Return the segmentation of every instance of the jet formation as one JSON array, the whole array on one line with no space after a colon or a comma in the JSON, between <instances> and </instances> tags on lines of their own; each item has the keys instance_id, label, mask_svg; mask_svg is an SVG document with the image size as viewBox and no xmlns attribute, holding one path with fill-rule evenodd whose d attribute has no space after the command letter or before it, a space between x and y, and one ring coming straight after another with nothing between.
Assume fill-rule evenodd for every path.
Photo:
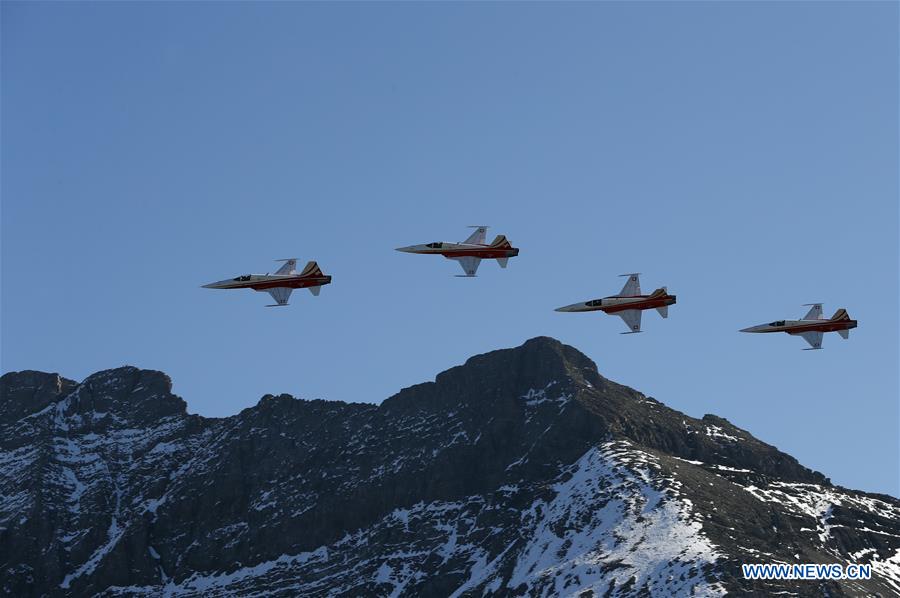
<instances>
[{"instance_id":1,"label":"jet formation","mask_svg":"<svg viewBox=\"0 0 900 598\"><path fill-rule=\"evenodd\" d=\"M648 295L642 295L640 286L639 273L621 274L628 279L619 294L606 297L573 304L555 309L559 312L580 312L601 311L605 313L621 317L629 330L621 334L641 333L642 311L649 309L656 309L663 318L668 318L668 306L676 303L676 296L669 294L666 287L660 287Z\"/></svg>"},{"instance_id":2,"label":"jet formation","mask_svg":"<svg viewBox=\"0 0 900 598\"><path fill-rule=\"evenodd\" d=\"M823 317L822 303L804 304L811 307L807 314L798 320L779 320L742 329L739 332L756 333L763 333L782 332L792 335L801 337L811 346L803 350L816 350L821 349L824 332L838 332L843 339L848 339L850 329L857 327L857 321L851 319L845 308L839 308L830 319Z\"/></svg>"},{"instance_id":3,"label":"jet formation","mask_svg":"<svg viewBox=\"0 0 900 598\"><path fill-rule=\"evenodd\" d=\"M501 268L506 268L508 259L519 255L519 249L512 246L504 235L499 235L489 244L485 245L487 226L470 226L476 230L464 241L456 243L439 242L396 248L399 252L421 254L436 254L458 262L465 273L458 277L475 277L479 266L482 259L496 259Z\"/></svg>"},{"instance_id":4,"label":"jet formation","mask_svg":"<svg viewBox=\"0 0 900 598\"><path fill-rule=\"evenodd\" d=\"M556 308L556 312L586 312L599 311L621 317L628 329L624 334L641 333L642 311L655 308L662 318L668 318L668 306L676 304L676 296L669 293L665 286L658 288L648 295L641 294L639 273L621 274L628 279L621 291L617 294ZM203 285L203 288L222 289L249 289L268 292L276 302L268 307L286 306L293 289L306 288L314 295L318 295L321 287L331 283L333 277L324 274L315 261L309 261L300 273L296 271L296 258L281 260L284 264L273 274L249 274ZM502 268L507 268L509 258L518 256L519 252L504 235L497 235L490 244L486 243L487 226L471 226L474 230L468 238L461 242L435 242L396 248L399 252L440 256L457 262L465 273L457 277L474 278L483 259L495 259ZM842 307L829 319L822 316L822 303L815 303L803 318L796 320L779 320L743 329L739 332L758 333L782 332L804 338L810 346L808 350L821 349L825 332L837 332L845 339L849 338L849 331L858 325Z\"/></svg>"},{"instance_id":5,"label":"jet formation","mask_svg":"<svg viewBox=\"0 0 900 598\"><path fill-rule=\"evenodd\" d=\"M309 261L301 272L296 271L297 258L290 258L276 261L285 263L273 274L248 274L203 285L203 288L220 289L249 289L268 292L276 303L266 306L271 307L287 306L290 295L294 289L307 288L313 295L318 296L322 286L332 283L332 276L323 274L316 261Z\"/></svg>"}]
</instances>

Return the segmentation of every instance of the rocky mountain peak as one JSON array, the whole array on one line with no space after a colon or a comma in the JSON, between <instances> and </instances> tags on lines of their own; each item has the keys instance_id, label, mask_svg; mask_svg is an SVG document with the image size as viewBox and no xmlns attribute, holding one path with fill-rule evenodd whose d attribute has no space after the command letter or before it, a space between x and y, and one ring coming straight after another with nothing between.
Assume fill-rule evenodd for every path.
<instances>
[{"instance_id":1,"label":"rocky mountain peak","mask_svg":"<svg viewBox=\"0 0 900 598\"><path fill-rule=\"evenodd\" d=\"M162 419L186 414L186 403L171 392L172 381L164 372L138 369L130 365L95 373L78 383L55 374L30 371L7 373L0 379L0 424L10 424L27 415L37 414L55 404L56 420L78 429L100 431L110 427L129 427L150 425Z\"/></svg>"},{"instance_id":2,"label":"rocky mountain peak","mask_svg":"<svg viewBox=\"0 0 900 598\"><path fill-rule=\"evenodd\" d=\"M123 425L148 425L166 417L186 415L186 402L172 393L172 381L165 373L153 370L143 370L128 365L117 368L98 372L88 377L67 397L68 402L63 411L65 415L85 415L96 421L102 420Z\"/></svg>"},{"instance_id":3,"label":"rocky mountain peak","mask_svg":"<svg viewBox=\"0 0 900 598\"><path fill-rule=\"evenodd\" d=\"M448 409L473 407L482 412L493 406L500 408L521 396L547 388L552 385L556 387L554 392L580 384L602 387L606 381L599 374L593 361L576 349L550 337L535 337L514 348L496 350L474 356L466 360L464 364L450 368L438 374L433 382L427 382L404 389L384 402L381 407L389 412L428 409Z\"/></svg>"},{"instance_id":4,"label":"rocky mountain peak","mask_svg":"<svg viewBox=\"0 0 900 598\"><path fill-rule=\"evenodd\" d=\"M51 403L69 392L78 384L74 381L64 378L56 373L48 373L31 370L9 372L0 377L0 422L13 421L29 414L37 412L45 408Z\"/></svg>"},{"instance_id":5,"label":"rocky mountain peak","mask_svg":"<svg viewBox=\"0 0 900 598\"><path fill-rule=\"evenodd\" d=\"M471 357L463 364L440 373L436 378L437 384L469 384L485 380L528 388L537 388L545 386L549 381L561 381L573 377L582 378L586 373L598 376L596 364L581 352L550 337L541 336L530 339L518 347L493 351Z\"/></svg>"}]
</instances>

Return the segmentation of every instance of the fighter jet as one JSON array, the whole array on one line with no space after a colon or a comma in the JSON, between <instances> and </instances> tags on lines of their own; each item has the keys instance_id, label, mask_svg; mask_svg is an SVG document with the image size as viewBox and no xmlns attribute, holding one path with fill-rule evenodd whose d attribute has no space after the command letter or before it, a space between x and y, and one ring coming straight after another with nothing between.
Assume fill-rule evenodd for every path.
<instances>
[{"instance_id":1,"label":"fighter jet","mask_svg":"<svg viewBox=\"0 0 900 598\"><path fill-rule=\"evenodd\" d=\"M435 242L427 244L402 247L395 249L400 252L423 254L437 254L458 262L466 274L458 277L475 277L478 268L482 259L496 259L502 268L506 268L508 259L518 255L519 249L513 247L504 235L499 235L488 245L485 241L487 226L472 226L475 230L465 241L458 243Z\"/></svg>"},{"instance_id":2,"label":"fighter jet","mask_svg":"<svg viewBox=\"0 0 900 598\"><path fill-rule=\"evenodd\" d=\"M257 291L264 291L269 293L276 302L266 307L286 306L293 289L306 288L314 295L318 296L322 286L331 283L332 277L323 273L315 261L309 261L301 272L296 271L296 258L277 260L285 263L273 274L249 274L204 285L203 288L222 289L241 289L248 288Z\"/></svg>"},{"instance_id":3,"label":"fighter jet","mask_svg":"<svg viewBox=\"0 0 900 598\"><path fill-rule=\"evenodd\" d=\"M629 278L619 294L561 307L554 310L560 312L574 312L599 311L620 316L630 330L621 334L640 333L642 311L648 309L656 309L663 318L668 318L668 306L676 303L676 296L670 295L665 287L659 288L649 295L641 295L639 273L632 273L619 275Z\"/></svg>"},{"instance_id":4,"label":"fighter jet","mask_svg":"<svg viewBox=\"0 0 900 598\"><path fill-rule=\"evenodd\" d=\"M802 350L816 350L822 348L823 333L828 332L837 332L845 339L849 338L849 330L856 327L859 322L851 319L847 311L843 308L838 309L830 319L822 317L822 303L804 304L812 307L801 320L781 320L742 329L741 332L758 333L783 332L793 335L803 337L811 347Z\"/></svg>"}]
</instances>

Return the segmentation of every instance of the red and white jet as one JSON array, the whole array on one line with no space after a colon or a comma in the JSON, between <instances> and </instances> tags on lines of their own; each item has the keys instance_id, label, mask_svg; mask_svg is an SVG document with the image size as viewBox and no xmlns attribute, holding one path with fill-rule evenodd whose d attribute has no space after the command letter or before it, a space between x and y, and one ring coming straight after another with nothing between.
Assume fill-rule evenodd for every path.
<instances>
[{"instance_id":1,"label":"red and white jet","mask_svg":"<svg viewBox=\"0 0 900 598\"><path fill-rule=\"evenodd\" d=\"M628 280L619 294L561 307L554 310L560 312L578 312L599 311L620 316L628 327L629 331L621 334L637 333L641 332L641 323L642 311L648 309L656 309L664 319L668 317L668 306L676 303L676 295L670 295L665 286L657 289L649 295L642 295L640 286L639 273L622 274L621 276L628 276Z\"/></svg>"},{"instance_id":2,"label":"red and white jet","mask_svg":"<svg viewBox=\"0 0 900 598\"><path fill-rule=\"evenodd\" d=\"M318 296L322 286L331 283L332 277L323 273L315 261L309 261L301 272L296 271L296 258L275 261L286 262L273 275L249 274L204 285L203 288L222 289L242 289L247 288L255 290L268 292L277 303L266 307L286 306L293 289L306 288L314 295Z\"/></svg>"},{"instance_id":3,"label":"red and white jet","mask_svg":"<svg viewBox=\"0 0 900 598\"><path fill-rule=\"evenodd\" d=\"M847 311L843 308L838 309L830 319L822 317L822 303L805 304L812 307L801 320L781 320L742 329L741 332L758 333L783 332L793 335L802 337L812 346L803 350L812 350L821 349L824 332L837 332L845 339L849 338L849 330L856 327L859 322L851 319Z\"/></svg>"},{"instance_id":4,"label":"red and white jet","mask_svg":"<svg viewBox=\"0 0 900 598\"><path fill-rule=\"evenodd\" d=\"M475 277L478 268L482 259L496 259L501 268L507 268L508 258L518 256L519 249L513 247L504 235L498 235L491 244L485 244L487 226L473 226L476 230L464 241L460 243L435 242L427 244L415 245L395 249L400 252L423 254L437 254L458 262L464 271L466 275L456 275L463 277Z\"/></svg>"}]
</instances>

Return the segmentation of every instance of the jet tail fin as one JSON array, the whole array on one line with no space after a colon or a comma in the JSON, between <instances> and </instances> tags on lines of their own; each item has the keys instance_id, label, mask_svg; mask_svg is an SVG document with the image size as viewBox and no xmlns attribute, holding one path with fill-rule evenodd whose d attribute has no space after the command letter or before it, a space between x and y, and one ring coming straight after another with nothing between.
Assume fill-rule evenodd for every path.
<instances>
[{"instance_id":1,"label":"jet tail fin","mask_svg":"<svg viewBox=\"0 0 900 598\"><path fill-rule=\"evenodd\" d=\"M831 318L832 321L842 321L851 319L846 309L840 307Z\"/></svg>"},{"instance_id":2,"label":"jet tail fin","mask_svg":"<svg viewBox=\"0 0 900 598\"><path fill-rule=\"evenodd\" d=\"M318 296L320 292L321 288L321 286L315 286L311 287L308 287L308 289L314 296Z\"/></svg>"},{"instance_id":3,"label":"jet tail fin","mask_svg":"<svg viewBox=\"0 0 900 598\"><path fill-rule=\"evenodd\" d=\"M839 308L832 317L830 321L846 321L851 319L848 313L845 308ZM842 338L847 339L849 338L850 329L843 329L837 331Z\"/></svg>"},{"instance_id":4,"label":"jet tail fin","mask_svg":"<svg viewBox=\"0 0 900 598\"><path fill-rule=\"evenodd\" d=\"M667 318L668 316L668 306L661 306L656 308L657 312L658 311L662 318Z\"/></svg>"},{"instance_id":5,"label":"jet tail fin","mask_svg":"<svg viewBox=\"0 0 900 598\"><path fill-rule=\"evenodd\" d=\"M309 261L304 268L300 274L302 276L322 276L323 273L316 261Z\"/></svg>"},{"instance_id":6,"label":"jet tail fin","mask_svg":"<svg viewBox=\"0 0 900 598\"><path fill-rule=\"evenodd\" d=\"M512 248L512 246L508 240L505 235L497 235L489 247L507 249Z\"/></svg>"},{"instance_id":7,"label":"jet tail fin","mask_svg":"<svg viewBox=\"0 0 900 598\"><path fill-rule=\"evenodd\" d=\"M664 296L668 293L666 287L662 287L655 290L649 295L648 299L656 299Z\"/></svg>"},{"instance_id":8,"label":"jet tail fin","mask_svg":"<svg viewBox=\"0 0 900 598\"><path fill-rule=\"evenodd\" d=\"M508 263L508 258L497 258L497 261L501 268L506 268Z\"/></svg>"}]
</instances>

